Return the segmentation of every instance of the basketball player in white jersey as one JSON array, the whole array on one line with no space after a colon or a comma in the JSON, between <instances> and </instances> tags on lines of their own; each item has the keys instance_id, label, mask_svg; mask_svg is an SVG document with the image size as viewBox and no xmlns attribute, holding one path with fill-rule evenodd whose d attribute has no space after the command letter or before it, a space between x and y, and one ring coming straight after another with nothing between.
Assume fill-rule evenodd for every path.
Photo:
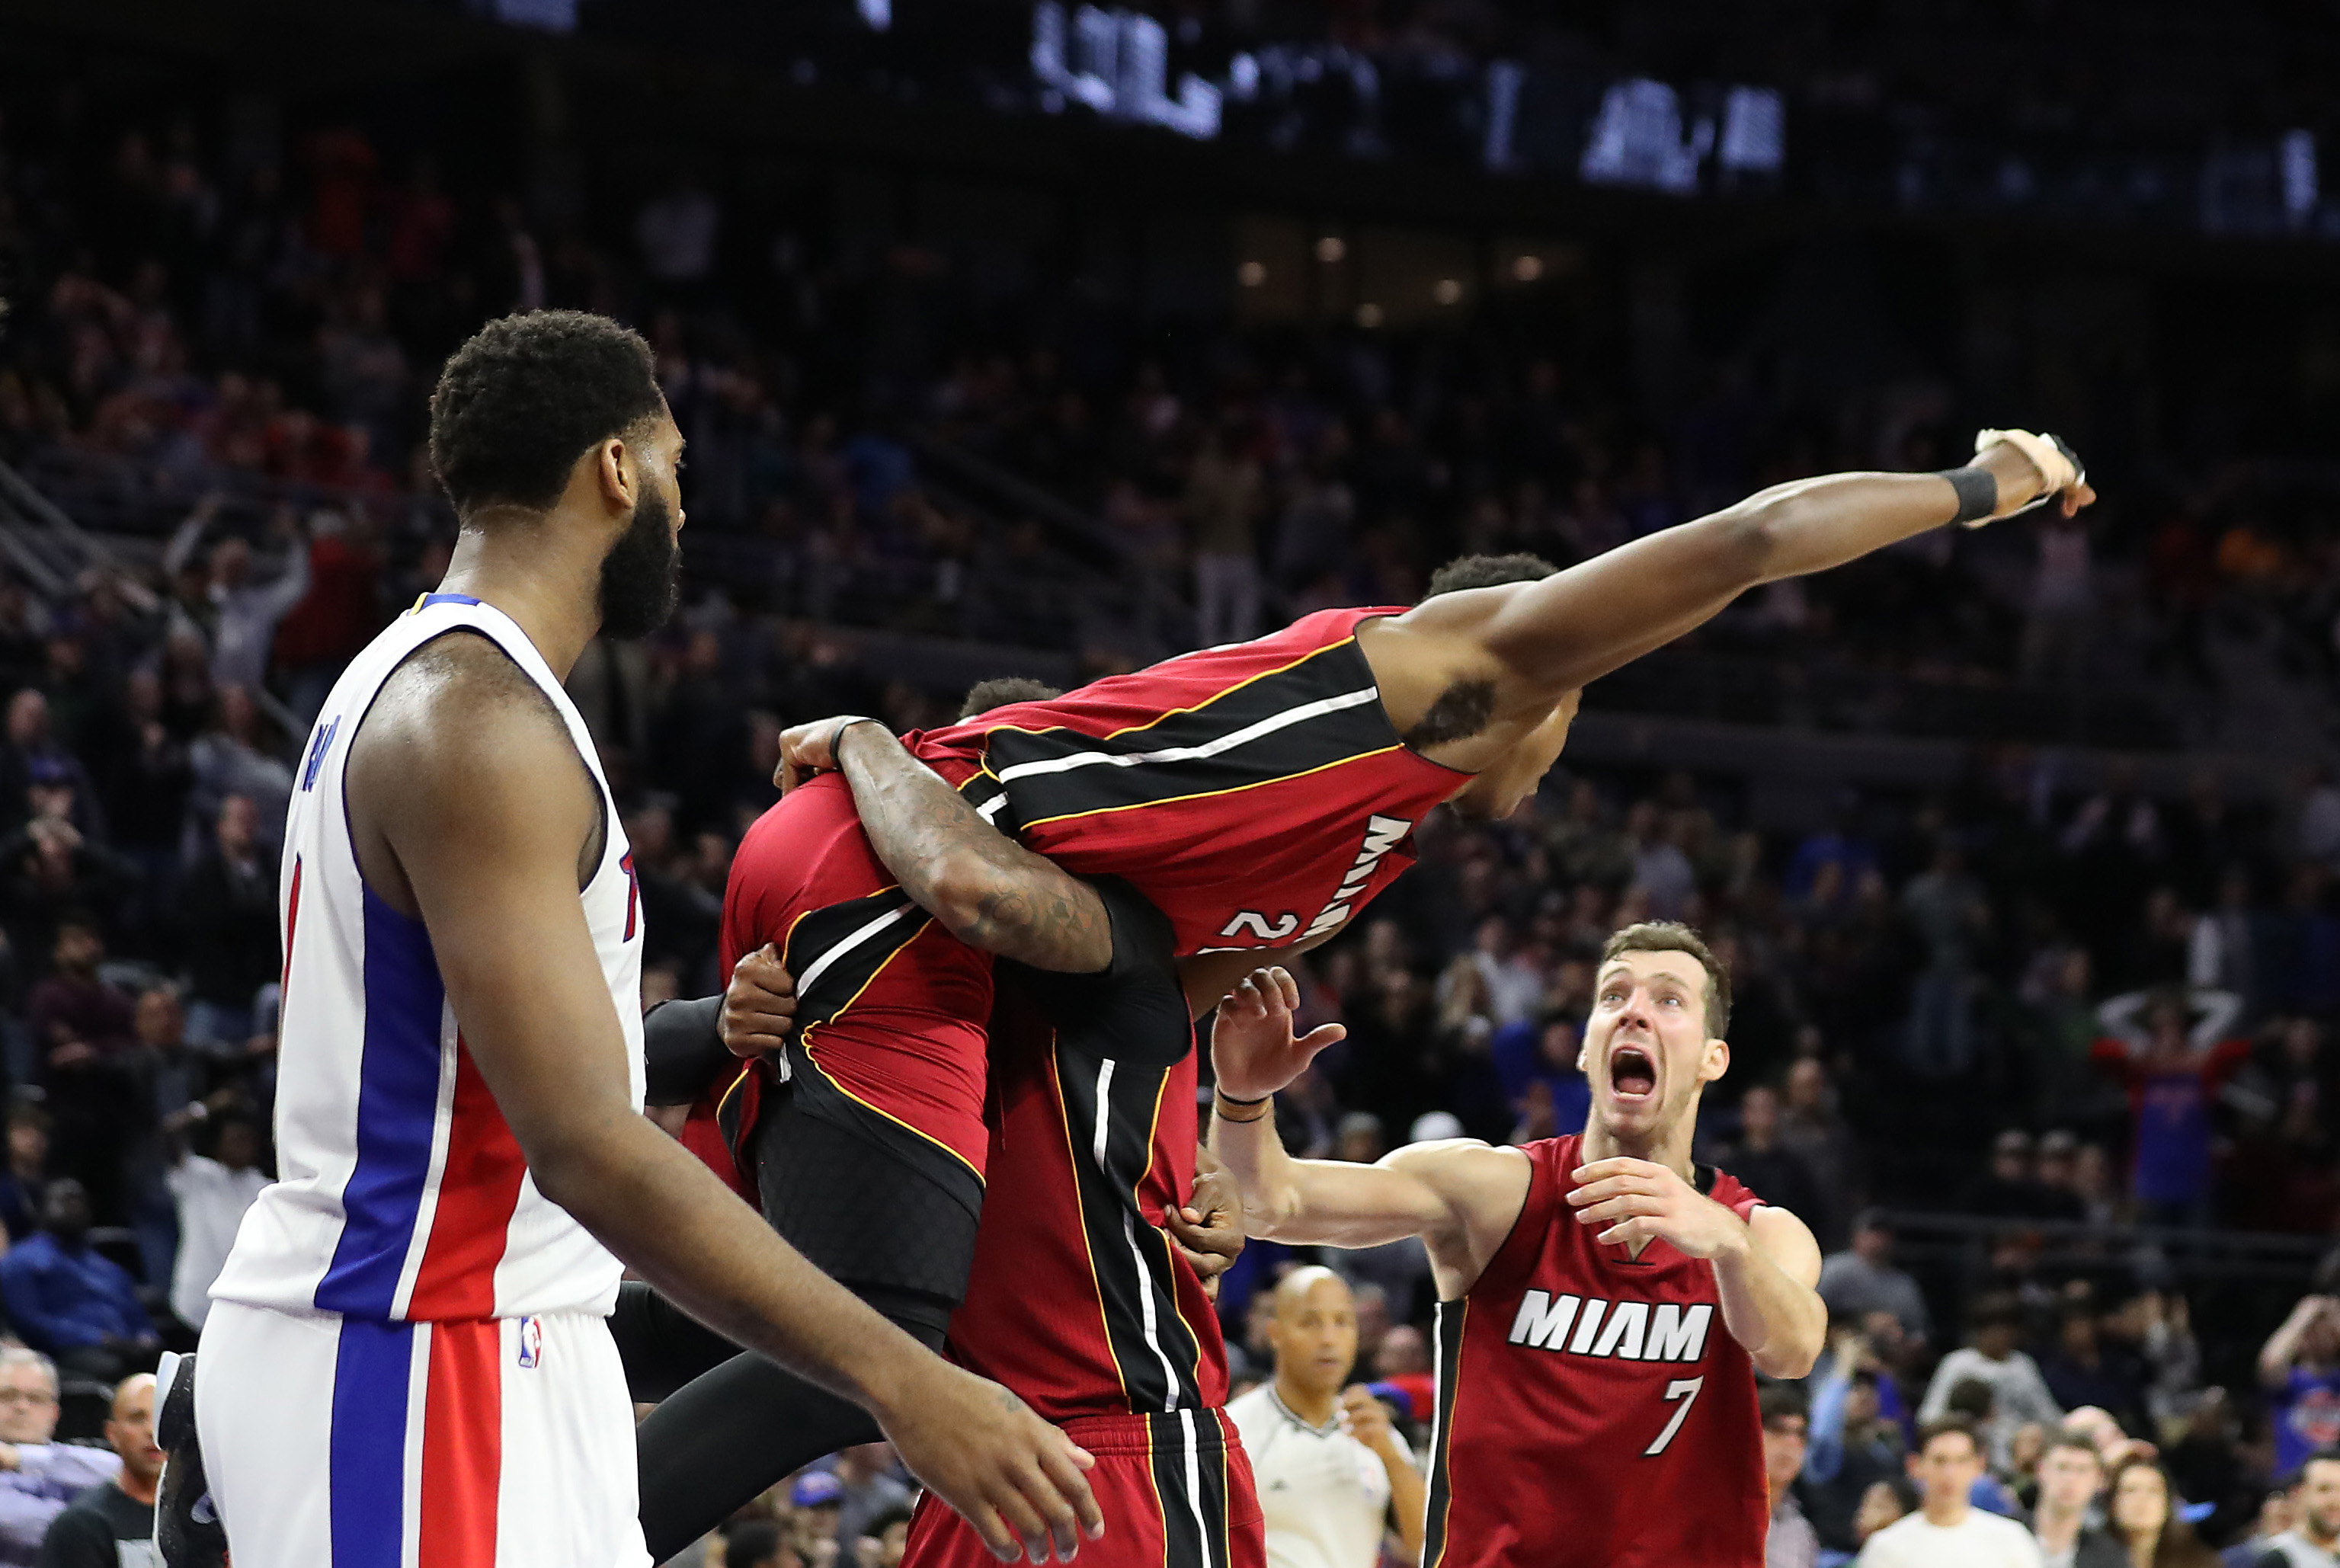
<instances>
[{"instance_id":1,"label":"basketball player in white jersey","mask_svg":"<svg viewBox=\"0 0 2340 1568\"><path fill-rule=\"evenodd\" d=\"M951 1367L809 1265L691 1156L642 1117L641 915L630 856L590 739L560 681L593 636L643 636L669 613L676 592L680 439L640 338L598 316L544 312L491 323L449 361L431 401L431 457L462 525L447 579L353 660L322 710L296 775L281 888L285 969L277 1127L282 1176L249 1211L213 1295L190 1400L201 1452L176 1431L174 1464L208 1465L209 1496L236 1568L625 1568L642 1563L631 1405L606 1325L624 1265L718 1331L868 1407L926 1483L972 1522L1001 1557L1065 1555L1100 1529L1081 1451L1005 1390ZM183 1484L164 1503L166 1537L207 1516Z\"/></svg>"}]
</instances>

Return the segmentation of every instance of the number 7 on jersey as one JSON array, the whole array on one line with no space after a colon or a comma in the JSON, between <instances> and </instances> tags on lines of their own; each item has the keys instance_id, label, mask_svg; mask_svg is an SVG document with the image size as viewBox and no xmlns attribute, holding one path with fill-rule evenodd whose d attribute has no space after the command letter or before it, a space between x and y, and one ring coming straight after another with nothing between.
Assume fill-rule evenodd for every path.
<instances>
[{"instance_id":1,"label":"number 7 on jersey","mask_svg":"<svg viewBox=\"0 0 2340 1568\"><path fill-rule=\"evenodd\" d=\"M1643 1457L1662 1454L1674 1439L1691 1411L1702 1386L1705 1378L1701 1377L1674 1380L1667 1384L1662 1396L1665 1402L1679 1402L1679 1405L1661 1431L1645 1450Z\"/></svg>"}]
</instances>

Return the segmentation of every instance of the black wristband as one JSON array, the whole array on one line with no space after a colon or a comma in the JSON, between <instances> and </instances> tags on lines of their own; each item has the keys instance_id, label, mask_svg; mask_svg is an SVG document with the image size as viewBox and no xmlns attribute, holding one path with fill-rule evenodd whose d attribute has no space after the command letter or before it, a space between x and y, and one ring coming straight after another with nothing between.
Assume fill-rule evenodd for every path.
<instances>
[{"instance_id":1,"label":"black wristband","mask_svg":"<svg viewBox=\"0 0 2340 1568\"><path fill-rule=\"evenodd\" d=\"M1963 523L1990 517L1997 510L1998 502L1998 484L1994 475L1978 466L1968 465L1955 469L1938 471L1938 476L1945 479L1954 487L1960 507L1954 521Z\"/></svg>"},{"instance_id":2,"label":"black wristband","mask_svg":"<svg viewBox=\"0 0 2340 1568\"><path fill-rule=\"evenodd\" d=\"M1249 1108L1266 1104L1274 1098L1273 1095L1248 1099L1232 1096L1215 1087L1213 1091L1215 1099L1239 1107Z\"/></svg>"},{"instance_id":3,"label":"black wristband","mask_svg":"<svg viewBox=\"0 0 2340 1568\"><path fill-rule=\"evenodd\" d=\"M844 735L853 727L866 723L875 723L879 721L865 716L855 716L841 719L832 731L828 749L833 764L841 769L841 744Z\"/></svg>"}]
</instances>

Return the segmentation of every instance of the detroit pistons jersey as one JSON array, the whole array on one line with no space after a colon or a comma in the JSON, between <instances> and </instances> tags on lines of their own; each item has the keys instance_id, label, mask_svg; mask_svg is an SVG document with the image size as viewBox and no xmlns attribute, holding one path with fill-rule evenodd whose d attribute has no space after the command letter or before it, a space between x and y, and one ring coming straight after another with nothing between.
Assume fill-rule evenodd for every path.
<instances>
[{"instance_id":1,"label":"detroit pistons jersey","mask_svg":"<svg viewBox=\"0 0 2340 1568\"><path fill-rule=\"evenodd\" d=\"M640 997L641 925L630 852L586 726L534 645L501 610L462 595L430 594L360 652L333 688L306 743L288 816L279 901L284 963L275 1130L281 1175L247 1212L213 1296L253 1306L379 1320L444 1321L610 1311L621 1266L580 1224L537 1191L516 1140L477 1068L451 1011L424 925L385 903L360 873L342 793L349 745L386 680L414 651L441 636L467 632L493 641L536 685L562 719L601 799L606 846L580 897L627 1047L634 1106L644 1092Z\"/></svg>"},{"instance_id":2,"label":"detroit pistons jersey","mask_svg":"<svg viewBox=\"0 0 2340 1568\"><path fill-rule=\"evenodd\" d=\"M1283 946L1336 928L1412 863L1412 836L1422 817L1471 780L1408 749L1393 729L1355 634L1360 623L1403 610L1370 608L1321 610L1261 640L1192 652L1127 675L1109 677L1053 700L994 709L977 722L911 737L911 749L953 781L996 826L1078 875L1125 878L1173 920L1179 953Z\"/></svg>"},{"instance_id":3,"label":"detroit pistons jersey","mask_svg":"<svg viewBox=\"0 0 2340 1568\"><path fill-rule=\"evenodd\" d=\"M1754 1371L1749 1355L1725 1328L1712 1265L1655 1240L1635 1260L1621 1246L1602 1246L1563 1201L1582 1156L1581 1136L1523 1145L1532 1170L1528 1197L1511 1234L1469 1293L1437 1307L1438 1386L1423 1564L1437 1568L1762 1568L1768 1514ZM1760 1201L1730 1176L1700 1167L1700 1188L1744 1219Z\"/></svg>"}]
</instances>

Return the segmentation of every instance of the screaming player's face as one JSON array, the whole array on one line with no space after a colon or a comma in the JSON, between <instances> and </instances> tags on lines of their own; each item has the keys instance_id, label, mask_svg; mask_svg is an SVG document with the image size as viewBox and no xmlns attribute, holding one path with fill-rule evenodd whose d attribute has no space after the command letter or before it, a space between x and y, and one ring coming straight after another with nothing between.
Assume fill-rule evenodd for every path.
<instances>
[{"instance_id":1,"label":"screaming player's face","mask_svg":"<svg viewBox=\"0 0 2340 1568\"><path fill-rule=\"evenodd\" d=\"M1625 1143L1657 1139L1691 1113L1703 1085L1721 1077L1729 1066L1730 1049L1722 1040L1709 1038L1705 1022L1708 974L1696 956L1678 951L1626 951L1606 963L1597 977L1594 1006L1587 1023L1579 1063L1591 1087L1592 1116Z\"/></svg>"},{"instance_id":2,"label":"screaming player's face","mask_svg":"<svg viewBox=\"0 0 2340 1568\"><path fill-rule=\"evenodd\" d=\"M1312 1267L1296 1271L1279 1285L1268 1335L1279 1379L1288 1380L1317 1400L1334 1398L1347 1382L1356 1356L1358 1327L1353 1294L1345 1282L1326 1269Z\"/></svg>"},{"instance_id":3,"label":"screaming player's face","mask_svg":"<svg viewBox=\"0 0 2340 1568\"><path fill-rule=\"evenodd\" d=\"M639 639L659 628L672 612L679 594L679 533L684 520L679 493L679 472L683 439L671 416L662 412L649 428L646 439L628 445L634 456L639 491L631 520L603 557L598 592L601 635L620 640Z\"/></svg>"},{"instance_id":4,"label":"screaming player's face","mask_svg":"<svg viewBox=\"0 0 2340 1568\"><path fill-rule=\"evenodd\" d=\"M1498 820L1508 817L1534 793L1562 751L1581 697L1581 689L1568 692L1549 716L1492 765L1473 777L1470 783L1449 800L1459 814L1475 820Z\"/></svg>"}]
</instances>

